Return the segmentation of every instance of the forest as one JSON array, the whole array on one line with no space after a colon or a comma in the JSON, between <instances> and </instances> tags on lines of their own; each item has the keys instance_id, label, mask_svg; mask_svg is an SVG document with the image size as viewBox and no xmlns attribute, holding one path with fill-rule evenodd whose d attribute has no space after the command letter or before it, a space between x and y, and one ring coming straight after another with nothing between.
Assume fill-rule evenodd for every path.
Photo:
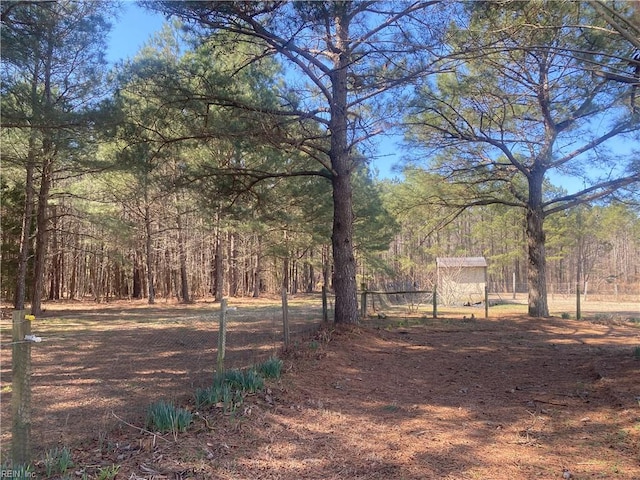
<instances>
[{"instance_id":1,"label":"forest","mask_svg":"<svg viewBox=\"0 0 640 480\"><path fill-rule=\"evenodd\" d=\"M2 301L39 314L44 301L136 299L190 302L207 297L216 298L319 291L323 286L335 293L335 321L356 323L358 289L433 288L436 257L486 256L491 292L528 291L530 316L548 317L547 295L575 290L606 295L637 295L640 290L640 133L640 8L634 2L441 2L437 1L253 2L139 2L142 7L165 14L168 22L135 56L113 65L105 62L106 34L118 17L117 5L107 2L60 0L53 2L2 2L2 131ZM375 165L380 137L404 137L402 158L393 178L379 176Z\"/></svg>"}]
</instances>

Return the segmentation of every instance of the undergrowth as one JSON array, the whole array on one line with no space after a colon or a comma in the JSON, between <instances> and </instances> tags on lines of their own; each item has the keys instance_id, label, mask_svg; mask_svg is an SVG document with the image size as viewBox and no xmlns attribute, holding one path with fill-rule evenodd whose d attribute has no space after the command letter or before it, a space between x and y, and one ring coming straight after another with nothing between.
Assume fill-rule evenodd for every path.
<instances>
[{"instance_id":1,"label":"undergrowth","mask_svg":"<svg viewBox=\"0 0 640 480\"><path fill-rule=\"evenodd\" d=\"M276 357L272 357L267 360L256 366L256 371L266 379L276 379L280 377L282 372L283 361Z\"/></svg>"},{"instance_id":2,"label":"undergrowth","mask_svg":"<svg viewBox=\"0 0 640 480\"><path fill-rule=\"evenodd\" d=\"M150 405L147 411L146 426L161 433L165 433L170 432L174 433L186 431L192 420L192 413L184 409L175 407L172 403L161 400Z\"/></svg>"},{"instance_id":3,"label":"undergrowth","mask_svg":"<svg viewBox=\"0 0 640 480\"><path fill-rule=\"evenodd\" d=\"M246 396L260 392L265 389L265 379L276 379L281 376L283 361L275 357L271 358L248 369L232 369L216 373L212 386L202 389L197 389L194 396L197 409L212 406L220 408L226 413L234 413L243 403Z\"/></svg>"},{"instance_id":4,"label":"undergrowth","mask_svg":"<svg viewBox=\"0 0 640 480\"><path fill-rule=\"evenodd\" d=\"M55 473L63 474L74 465L72 459L71 451L67 446L60 448L55 448L46 452L43 462L47 476L51 476Z\"/></svg>"}]
</instances>

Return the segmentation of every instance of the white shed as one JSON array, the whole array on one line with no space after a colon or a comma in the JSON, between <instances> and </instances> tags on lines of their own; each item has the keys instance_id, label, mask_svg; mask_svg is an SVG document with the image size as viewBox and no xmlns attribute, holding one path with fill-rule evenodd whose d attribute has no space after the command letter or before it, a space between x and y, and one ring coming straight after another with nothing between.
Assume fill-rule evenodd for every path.
<instances>
[{"instance_id":1,"label":"white shed","mask_svg":"<svg viewBox=\"0 0 640 480\"><path fill-rule=\"evenodd\" d=\"M483 257L440 257L436 259L437 273L437 288L439 303L446 305L461 304L471 304L481 302L485 299L485 288L487 284L487 260Z\"/></svg>"}]
</instances>

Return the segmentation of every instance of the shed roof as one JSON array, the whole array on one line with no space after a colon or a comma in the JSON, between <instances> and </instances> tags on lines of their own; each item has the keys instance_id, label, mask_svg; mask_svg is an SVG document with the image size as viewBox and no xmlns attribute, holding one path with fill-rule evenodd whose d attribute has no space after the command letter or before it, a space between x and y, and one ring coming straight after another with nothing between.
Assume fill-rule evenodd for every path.
<instances>
[{"instance_id":1,"label":"shed roof","mask_svg":"<svg viewBox=\"0 0 640 480\"><path fill-rule=\"evenodd\" d=\"M487 267L487 263L485 257L437 257L436 260L436 264L438 268L440 267L449 268L453 267L457 268L464 267Z\"/></svg>"}]
</instances>

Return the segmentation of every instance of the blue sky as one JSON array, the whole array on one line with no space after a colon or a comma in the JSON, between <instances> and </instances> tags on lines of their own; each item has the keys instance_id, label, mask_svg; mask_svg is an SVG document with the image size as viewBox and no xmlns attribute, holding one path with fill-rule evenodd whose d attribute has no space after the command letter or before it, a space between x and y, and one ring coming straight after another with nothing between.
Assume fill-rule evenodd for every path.
<instances>
[{"instance_id":1,"label":"blue sky","mask_svg":"<svg viewBox=\"0 0 640 480\"><path fill-rule=\"evenodd\" d=\"M108 61L112 63L134 56L151 36L155 32L159 30L164 22L164 17L160 15L144 10L139 7L134 3L129 1L125 1L119 17L114 23L112 30L109 36L109 46L107 54Z\"/></svg>"}]
</instances>

